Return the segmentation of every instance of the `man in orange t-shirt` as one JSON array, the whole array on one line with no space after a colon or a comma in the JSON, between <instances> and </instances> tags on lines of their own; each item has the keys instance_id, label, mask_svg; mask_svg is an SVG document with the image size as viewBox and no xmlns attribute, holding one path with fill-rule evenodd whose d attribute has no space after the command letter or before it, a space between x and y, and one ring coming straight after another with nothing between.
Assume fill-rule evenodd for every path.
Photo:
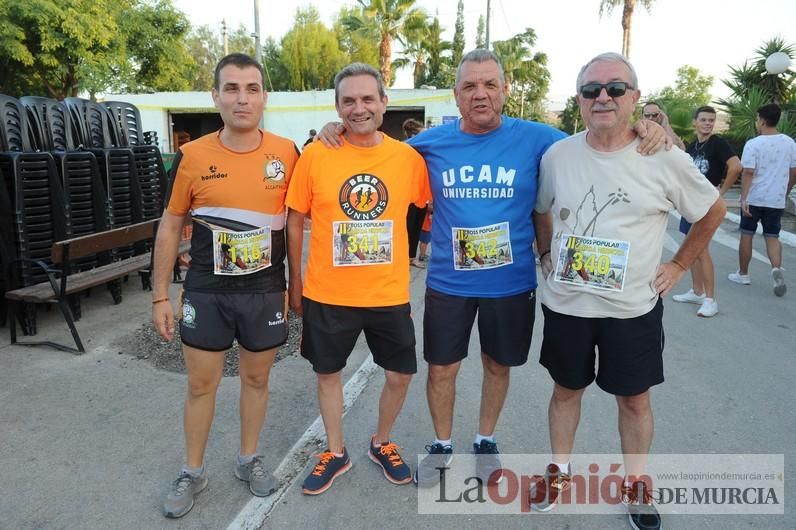
<instances>
[{"instance_id":1,"label":"man in orange t-shirt","mask_svg":"<svg viewBox=\"0 0 796 530\"><path fill-rule=\"evenodd\" d=\"M184 221L194 219L191 243L191 267L185 281L181 307L180 335L187 372L187 394L184 407L185 459L180 475L172 482L162 508L168 518L182 517L192 509L195 496L206 488L208 481L205 473L204 455L214 413L216 392L223 375L225 353L236 339L240 347L239 368L241 382L240 413L241 420L240 449L235 475L258 497L274 493L279 482L265 470L257 446L268 403L268 377L278 348L288 337L285 274L285 194L299 152L293 142L258 128L268 94L264 91L262 65L245 54L229 54L216 65L212 97L224 124L222 129L181 146L172 168L170 198L160 223L154 252L153 323L158 333L169 342L175 335L175 315L169 295L170 279Z\"/></svg>"},{"instance_id":2,"label":"man in orange t-shirt","mask_svg":"<svg viewBox=\"0 0 796 530\"><path fill-rule=\"evenodd\" d=\"M308 263L302 292L301 270L291 268L289 286L290 308L304 317L301 355L310 361L318 378L318 397L329 446L303 484L304 494L316 495L328 490L335 478L352 467L342 433L343 398L341 373L360 333L364 331L375 362L385 370L385 384L380 399L377 429L369 444L369 459L380 465L387 480L398 485L412 482L411 472L390 440L390 431L401 408L412 376L416 371L415 335L409 304L408 238L405 219L410 203L422 207L430 198L425 161L414 149L379 132L388 101L379 72L367 65L353 62L335 76L336 108L347 128L342 149L334 150L317 143L308 146L297 164L288 191L288 251L293 262L299 262L302 252L304 216L312 214Z\"/></svg>"}]
</instances>

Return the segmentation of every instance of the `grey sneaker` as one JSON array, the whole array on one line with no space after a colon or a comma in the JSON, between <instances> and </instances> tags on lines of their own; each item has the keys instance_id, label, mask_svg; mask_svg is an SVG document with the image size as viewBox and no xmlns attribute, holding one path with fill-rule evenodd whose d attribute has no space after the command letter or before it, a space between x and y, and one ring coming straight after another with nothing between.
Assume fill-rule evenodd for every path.
<instances>
[{"instance_id":1,"label":"grey sneaker","mask_svg":"<svg viewBox=\"0 0 796 530\"><path fill-rule=\"evenodd\" d=\"M771 273L773 281L773 291L776 296L781 297L786 293L787 287L785 283L783 272L785 270L781 268L772 268Z\"/></svg>"},{"instance_id":2,"label":"grey sneaker","mask_svg":"<svg viewBox=\"0 0 796 530\"><path fill-rule=\"evenodd\" d=\"M183 516L189 512L194 505L196 495L197 495L207 487L208 481L207 476L195 476L183 472L172 484L163 505L164 516L171 518L178 518Z\"/></svg>"},{"instance_id":3,"label":"grey sneaker","mask_svg":"<svg viewBox=\"0 0 796 530\"><path fill-rule=\"evenodd\" d=\"M244 464L238 464L235 471L235 475L238 479L249 483L249 488L252 494L259 497L264 497L272 494L279 488L279 481L271 474L266 472L262 461L262 457L258 455L251 462Z\"/></svg>"},{"instance_id":4,"label":"grey sneaker","mask_svg":"<svg viewBox=\"0 0 796 530\"><path fill-rule=\"evenodd\" d=\"M503 478L503 472L497 444L488 440L483 440L478 444L473 444L474 452L476 460L476 475L484 485L493 485L501 482Z\"/></svg>"},{"instance_id":5,"label":"grey sneaker","mask_svg":"<svg viewBox=\"0 0 796 530\"><path fill-rule=\"evenodd\" d=\"M450 445L442 445L438 443L434 443L425 447L429 454L420 461L413 477L415 484L419 487L431 487L439 483L442 474L449 465L453 459L452 448Z\"/></svg>"}]
</instances>

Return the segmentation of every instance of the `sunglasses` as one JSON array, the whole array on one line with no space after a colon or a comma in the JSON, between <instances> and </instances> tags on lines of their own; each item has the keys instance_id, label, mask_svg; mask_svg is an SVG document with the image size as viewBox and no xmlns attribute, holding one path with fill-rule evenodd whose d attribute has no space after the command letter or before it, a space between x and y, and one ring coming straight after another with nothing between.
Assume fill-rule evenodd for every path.
<instances>
[{"instance_id":1,"label":"sunglasses","mask_svg":"<svg viewBox=\"0 0 796 530\"><path fill-rule=\"evenodd\" d=\"M646 119L655 119L659 117L660 113L656 112L652 113L644 113L643 116Z\"/></svg>"},{"instance_id":2,"label":"sunglasses","mask_svg":"<svg viewBox=\"0 0 796 530\"><path fill-rule=\"evenodd\" d=\"M624 82L612 82L607 84L591 83L584 85L580 88L580 93L583 98L588 99L594 99L598 98L603 89L606 89L607 95L613 98L620 97L624 95L628 89L632 89L633 88Z\"/></svg>"}]
</instances>

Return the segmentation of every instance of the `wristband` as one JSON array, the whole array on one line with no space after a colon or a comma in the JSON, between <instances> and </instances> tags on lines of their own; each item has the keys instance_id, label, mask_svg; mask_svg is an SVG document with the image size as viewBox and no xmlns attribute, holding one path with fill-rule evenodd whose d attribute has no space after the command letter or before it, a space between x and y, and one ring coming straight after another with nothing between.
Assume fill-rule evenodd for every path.
<instances>
[{"instance_id":1,"label":"wristband","mask_svg":"<svg viewBox=\"0 0 796 530\"><path fill-rule=\"evenodd\" d=\"M547 255L550 254L551 250L549 248L548 250L540 254L539 258L540 262L542 258Z\"/></svg>"},{"instance_id":2,"label":"wristband","mask_svg":"<svg viewBox=\"0 0 796 530\"><path fill-rule=\"evenodd\" d=\"M673 258L671 259L671 263L673 263L682 269L683 271L687 271L687 268L682 265L679 261Z\"/></svg>"},{"instance_id":3,"label":"wristband","mask_svg":"<svg viewBox=\"0 0 796 530\"><path fill-rule=\"evenodd\" d=\"M153 306L154 305L158 303L164 302L168 302L170 299L167 297L158 299L152 301Z\"/></svg>"}]
</instances>

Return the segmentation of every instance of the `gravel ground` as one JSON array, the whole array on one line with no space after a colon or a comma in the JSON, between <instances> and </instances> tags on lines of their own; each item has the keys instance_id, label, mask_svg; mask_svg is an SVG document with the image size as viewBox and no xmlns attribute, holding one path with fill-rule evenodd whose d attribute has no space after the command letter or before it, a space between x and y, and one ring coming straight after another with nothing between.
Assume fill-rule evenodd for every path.
<instances>
[{"instance_id":1,"label":"gravel ground","mask_svg":"<svg viewBox=\"0 0 796 530\"><path fill-rule=\"evenodd\" d=\"M178 325L176 330L174 339L170 342L164 341L155 331L151 323L146 323L131 333L120 338L115 344L119 354L128 354L138 359L145 360L158 369L185 374L185 367L182 353ZM299 354L299 342L301 334L302 319L290 313L288 322L289 332L287 342L278 350L275 363L288 356ZM236 342L230 351L225 354L224 377L238 377L238 346Z\"/></svg>"}]
</instances>

